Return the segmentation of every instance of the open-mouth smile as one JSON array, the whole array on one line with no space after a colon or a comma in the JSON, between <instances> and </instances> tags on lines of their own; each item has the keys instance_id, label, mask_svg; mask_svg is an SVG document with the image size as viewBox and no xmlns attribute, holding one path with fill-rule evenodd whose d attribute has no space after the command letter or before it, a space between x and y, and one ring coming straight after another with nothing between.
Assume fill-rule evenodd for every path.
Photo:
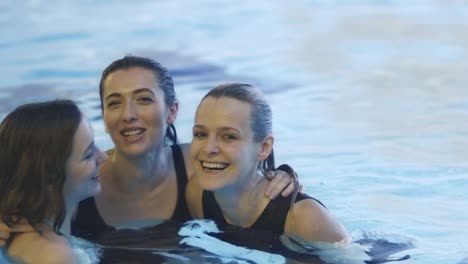
<instances>
[{"instance_id":1,"label":"open-mouth smile","mask_svg":"<svg viewBox=\"0 0 468 264\"><path fill-rule=\"evenodd\" d=\"M123 135L125 137L135 137L140 135L146 130L144 129L138 128L140 129L125 129L121 131L121 135Z\"/></svg>"},{"instance_id":2,"label":"open-mouth smile","mask_svg":"<svg viewBox=\"0 0 468 264\"><path fill-rule=\"evenodd\" d=\"M220 162L216 162L200 161L201 165L204 170L210 170L221 171L227 168L230 164L228 163Z\"/></svg>"}]
</instances>

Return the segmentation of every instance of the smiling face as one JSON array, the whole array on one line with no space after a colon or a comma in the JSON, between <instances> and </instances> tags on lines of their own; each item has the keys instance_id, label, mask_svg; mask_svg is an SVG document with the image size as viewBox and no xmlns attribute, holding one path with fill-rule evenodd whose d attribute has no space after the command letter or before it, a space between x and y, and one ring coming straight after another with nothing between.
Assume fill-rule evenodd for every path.
<instances>
[{"instance_id":1,"label":"smiling face","mask_svg":"<svg viewBox=\"0 0 468 264\"><path fill-rule=\"evenodd\" d=\"M115 145L117 150L128 155L141 155L154 148L162 145L168 125L174 122L177 111L177 105L169 107L166 106L164 99L164 92L160 89L155 75L152 71L139 67L130 67L132 68L118 70L108 75L104 82L103 97L103 114L106 130L110 135Z\"/></svg>"},{"instance_id":2,"label":"smiling face","mask_svg":"<svg viewBox=\"0 0 468 264\"><path fill-rule=\"evenodd\" d=\"M107 157L105 153L100 151L94 144L94 137L93 132L88 120L83 117L73 139L72 151L65 164L66 176L64 187L64 191L65 199L68 201L78 202L88 197L93 196L99 193L101 188L98 174L99 166L104 162Z\"/></svg>"},{"instance_id":3,"label":"smiling face","mask_svg":"<svg viewBox=\"0 0 468 264\"><path fill-rule=\"evenodd\" d=\"M211 97L207 97L200 104L196 114L195 123L193 130L193 137L191 145L191 155L195 172L203 189L210 190L218 190L230 186L237 186L241 187L252 179L256 175L257 171L258 162L266 158L269 154L269 150L265 148L265 142L255 142L253 132L250 126L251 118L251 106L247 103L235 99L224 97L217 98Z\"/></svg>"}]
</instances>

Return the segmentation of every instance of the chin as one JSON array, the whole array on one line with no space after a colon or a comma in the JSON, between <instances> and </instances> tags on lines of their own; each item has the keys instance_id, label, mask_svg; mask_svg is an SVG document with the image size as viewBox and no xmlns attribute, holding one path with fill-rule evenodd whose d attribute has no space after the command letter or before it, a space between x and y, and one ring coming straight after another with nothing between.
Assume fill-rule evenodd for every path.
<instances>
[{"instance_id":1,"label":"chin","mask_svg":"<svg viewBox=\"0 0 468 264\"><path fill-rule=\"evenodd\" d=\"M101 185L100 183L96 183L95 186L90 186L90 187L86 193L87 194L83 195L82 200L83 200L90 197L98 195L101 191Z\"/></svg>"},{"instance_id":2,"label":"chin","mask_svg":"<svg viewBox=\"0 0 468 264\"><path fill-rule=\"evenodd\" d=\"M138 145L126 146L122 148L120 148L121 152L129 156L133 156L137 157L138 156L142 156L152 152L153 151L159 147L155 144L141 144L143 145Z\"/></svg>"},{"instance_id":3,"label":"chin","mask_svg":"<svg viewBox=\"0 0 468 264\"><path fill-rule=\"evenodd\" d=\"M199 179L199 183L201 187L205 190L212 191L216 191L225 187L229 185L229 183L225 181L222 177L211 177L204 175L202 175Z\"/></svg>"}]
</instances>

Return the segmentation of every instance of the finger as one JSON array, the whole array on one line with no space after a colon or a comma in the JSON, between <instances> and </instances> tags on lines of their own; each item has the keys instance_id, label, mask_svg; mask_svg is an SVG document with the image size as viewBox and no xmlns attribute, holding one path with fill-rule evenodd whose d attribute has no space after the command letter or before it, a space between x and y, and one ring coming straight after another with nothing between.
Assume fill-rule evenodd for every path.
<instances>
[{"instance_id":1,"label":"finger","mask_svg":"<svg viewBox=\"0 0 468 264\"><path fill-rule=\"evenodd\" d=\"M270 192L267 196L271 199L275 199L290 183L291 178L290 180L289 176L287 177L279 177L279 175L277 175L271 182L272 188Z\"/></svg>"},{"instance_id":2,"label":"finger","mask_svg":"<svg viewBox=\"0 0 468 264\"><path fill-rule=\"evenodd\" d=\"M275 172L273 171L268 171L265 173L265 177L270 181L274 179L273 178L275 177Z\"/></svg>"},{"instance_id":3,"label":"finger","mask_svg":"<svg viewBox=\"0 0 468 264\"><path fill-rule=\"evenodd\" d=\"M270 193L273 193L276 187L277 183L277 182L272 180L270 181L269 182L267 188L265 190L265 196L269 197L271 199L270 195L272 194Z\"/></svg>"},{"instance_id":4,"label":"finger","mask_svg":"<svg viewBox=\"0 0 468 264\"><path fill-rule=\"evenodd\" d=\"M272 170L265 172L265 177L270 181L268 184L266 189L265 190L265 196L269 197L270 193L274 190L275 186L277 183L277 179L274 178L276 178L275 171L270 171Z\"/></svg>"},{"instance_id":5,"label":"finger","mask_svg":"<svg viewBox=\"0 0 468 264\"><path fill-rule=\"evenodd\" d=\"M10 233L13 232L28 232L35 231L35 229L30 225L26 219L22 219L11 227L10 227L2 221L0 221L0 238L5 237L9 237Z\"/></svg>"},{"instance_id":6,"label":"finger","mask_svg":"<svg viewBox=\"0 0 468 264\"><path fill-rule=\"evenodd\" d=\"M281 193L283 197L286 197L293 193L295 188L294 189L295 185L294 187L294 182L292 182L281 192L283 193Z\"/></svg>"},{"instance_id":7,"label":"finger","mask_svg":"<svg viewBox=\"0 0 468 264\"><path fill-rule=\"evenodd\" d=\"M17 223L19 224L15 224L11 229L11 232L32 232L36 230L29 224L25 223Z\"/></svg>"},{"instance_id":8,"label":"finger","mask_svg":"<svg viewBox=\"0 0 468 264\"><path fill-rule=\"evenodd\" d=\"M23 218L21 219L11 227L11 231L14 232L28 232L35 231L35 230L29 223L27 219Z\"/></svg>"},{"instance_id":9,"label":"finger","mask_svg":"<svg viewBox=\"0 0 468 264\"><path fill-rule=\"evenodd\" d=\"M10 232L6 231L0 230L0 247L5 245L10 235Z\"/></svg>"}]
</instances>

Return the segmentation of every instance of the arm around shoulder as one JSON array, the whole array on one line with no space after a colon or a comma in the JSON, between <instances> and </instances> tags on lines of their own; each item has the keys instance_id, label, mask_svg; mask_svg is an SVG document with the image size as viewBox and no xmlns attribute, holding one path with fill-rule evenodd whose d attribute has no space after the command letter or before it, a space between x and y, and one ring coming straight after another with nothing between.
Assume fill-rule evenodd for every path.
<instances>
[{"instance_id":1,"label":"arm around shoulder","mask_svg":"<svg viewBox=\"0 0 468 264\"><path fill-rule=\"evenodd\" d=\"M203 213L202 198L203 190L199 184L196 178L196 176L194 176L190 178L186 187L186 192L185 194L188 207L190 214L194 219L198 218L199 219L203 218Z\"/></svg>"},{"instance_id":2,"label":"arm around shoulder","mask_svg":"<svg viewBox=\"0 0 468 264\"><path fill-rule=\"evenodd\" d=\"M317 241L334 243L335 242L347 242L351 240L346 230L343 225L328 212L329 211L313 199L305 199L294 204L293 208L289 210L285 226L285 233L289 233L298 236L307 241Z\"/></svg>"},{"instance_id":3,"label":"arm around shoulder","mask_svg":"<svg viewBox=\"0 0 468 264\"><path fill-rule=\"evenodd\" d=\"M190 144L188 143L182 143L184 144L179 144L180 149L181 148L183 155L186 169L187 175L188 178L190 179L194 173L193 170L192 160L190 156Z\"/></svg>"}]
</instances>

